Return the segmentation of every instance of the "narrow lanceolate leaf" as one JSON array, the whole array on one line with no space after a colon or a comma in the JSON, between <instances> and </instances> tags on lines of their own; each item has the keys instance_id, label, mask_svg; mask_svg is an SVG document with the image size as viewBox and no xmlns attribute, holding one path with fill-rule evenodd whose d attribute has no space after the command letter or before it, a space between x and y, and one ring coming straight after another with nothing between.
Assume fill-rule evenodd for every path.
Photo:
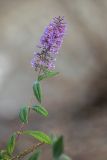
<instances>
[{"instance_id":1,"label":"narrow lanceolate leaf","mask_svg":"<svg viewBox=\"0 0 107 160\"><path fill-rule=\"evenodd\" d=\"M15 147L16 138L16 134L14 133L9 139L7 145L7 151L10 156L13 152Z\"/></svg>"},{"instance_id":2,"label":"narrow lanceolate leaf","mask_svg":"<svg viewBox=\"0 0 107 160\"><path fill-rule=\"evenodd\" d=\"M53 156L55 159L60 157L64 150L63 141L63 137L62 136L60 137L55 140L54 140L52 148L53 148Z\"/></svg>"},{"instance_id":3,"label":"narrow lanceolate leaf","mask_svg":"<svg viewBox=\"0 0 107 160\"><path fill-rule=\"evenodd\" d=\"M38 76L38 81L40 81L44 79L53 77L57 75L58 73L59 75L59 72L51 71L46 70L44 73Z\"/></svg>"},{"instance_id":4,"label":"narrow lanceolate leaf","mask_svg":"<svg viewBox=\"0 0 107 160\"><path fill-rule=\"evenodd\" d=\"M63 154L56 160L71 160L71 158L64 154Z\"/></svg>"},{"instance_id":5,"label":"narrow lanceolate leaf","mask_svg":"<svg viewBox=\"0 0 107 160\"><path fill-rule=\"evenodd\" d=\"M35 81L33 85L33 88L34 94L39 102L41 103L42 95L42 93L40 83L39 81Z\"/></svg>"},{"instance_id":6,"label":"narrow lanceolate leaf","mask_svg":"<svg viewBox=\"0 0 107 160\"><path fill-rule=\"evenodd\" d=\"M27 106L23 106L20 110L19 117L22 123L28 123L29 109Z\"/></svg>"},{"instance_id":7,"label":"narrow lanceolate leaf","mask_svg":"<svg viewBox=\"0 0 107 160\"><path fill-rule=\"evenodd\" d=\"M36 105L32 106L32 109L38 113L46 117L47 115L48 117L48 112L43 106L39 105Z\"/></svg>"},{"instance_id":8,"label":"narrow lanceolate leaf","mask_svg":"<svg viewBox=\"0 0 107 160\"><path fill-rule=\"evenodd\" d=\"M29 135L33 137L41 142L48 144L51 144L51 138L47 135L44 133L40 131L36 131L28 130L27 131L23 131L23 134Z\"/></svg>"},{"instance_id":9,"label":"narrow lanceolate leaf","mask_svg":"<svg viewBox=\"0 0 107 160\"><path fill-rule=\"evenodd\" d=\"M36 152L27 160L39 160L41 154L41 150L36 150Z\"/></svg>"}]
</instances>

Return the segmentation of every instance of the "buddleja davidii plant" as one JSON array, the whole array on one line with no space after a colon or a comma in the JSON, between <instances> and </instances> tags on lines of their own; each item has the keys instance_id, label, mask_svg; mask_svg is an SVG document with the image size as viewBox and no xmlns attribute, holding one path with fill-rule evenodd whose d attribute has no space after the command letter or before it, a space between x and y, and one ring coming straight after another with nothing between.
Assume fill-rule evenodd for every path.
<instances>
[{"instance_id":1,"label":"buddleja davidii plant","mask_svg":"<svg viewBox=\"0 0 107 160\"><path fill-rule=\"evenodd\" d=\"M15 160L22 159L27 155L35 150L37 151L28 159L31 160L38 160L40 156L41 152L40 150L36 150L39 146L46 143L47 144L51 144L53 149L53 159L56 160L70 160L70 158L63 153L63 138L61 137L58 138L54 137L52 138L46 134L40 131L30 130L23 130L23 126L28 123L30 111L32 110L38 113L43 116L47 117L48 115L48 111L43 107L42 102L42 96L41 81L48 78L56 76L59 72L54 72L55 67L56 55L57 55L63 41L63 39L66 29L66 23L64 22L64 18L59 16L60 17L55 17L46 28L40 40L40 44L36 47L38 47L38 52L34 52L34 56L31 62L32 66L38 74L37 78L34 83L33 86L33 91L36 98L38 102L37 104L30 106L22 106L20 110L19 117L21 121L21 126L19 130L13 133L13 134L9 139L7 143L7 147L6 150L2 150L0 153L0 160ZM35 144L26 149L17 155L14 156L13 153L15 148L16 142L22 134L31 136L38 140L40 142L37 144Z\"/></svg>"}]
</instances>

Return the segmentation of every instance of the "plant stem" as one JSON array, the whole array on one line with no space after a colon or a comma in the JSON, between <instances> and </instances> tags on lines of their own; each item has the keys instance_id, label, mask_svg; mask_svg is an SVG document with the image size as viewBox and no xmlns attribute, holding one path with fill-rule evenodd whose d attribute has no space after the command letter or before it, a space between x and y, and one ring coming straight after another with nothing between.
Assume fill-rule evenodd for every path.
<instances>
[{"instance_id":1,"label":"plant stem","mask_svg":"<svg viewBox=\"0 0 107 160\"><path fill-rule=\"evenodd\" d=\"M40 146L44 144L43 142L39 142L38 144L34 144L28 148L21 152L17 155L12 158L11 160L17 160L25 158L24 157L32 152Z\"/></svg>"},{"instance_id":2,"label":"plant stem","mask_svg":"<svg viewBox=\"0 0 107 160\"><path fill-rule=\"evenodd\" d=\"M19 129L20 132L22 132L24 127L24 123L22 123ZM18 132L16 140L18 141L20 136L20 134Z\"/></svg>"}]
</instances>

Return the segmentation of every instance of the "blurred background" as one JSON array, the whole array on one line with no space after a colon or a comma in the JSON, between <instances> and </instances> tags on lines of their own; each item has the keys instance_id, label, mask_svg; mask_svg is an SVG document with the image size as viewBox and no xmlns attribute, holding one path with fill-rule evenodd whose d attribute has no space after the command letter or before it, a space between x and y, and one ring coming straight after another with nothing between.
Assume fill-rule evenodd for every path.
<instances>
[{"instance_id":1,"label":"blurred background","mask_svg":"<svg viewBox=\"0 0 107 160\"><path fill-rule=\"evenodd\" d=\"M51 19L56 16L65 16L66 21L68 24L68 29L67 34L65 37L63 45L57 58L56 66L56 70L60 72L60 75L52 79L43 82L42 84L44 95L44 106L48 109L49 113L48 119L32 113L30 119L29 125L24 128L41 130L47 133L51 133L64 136L65 146L65 152L75 160L107 160L107 0L0 0L0 148L6 145L6 142L10 134L18 128L20 124L18 117L18 113L21 105L35 103L35 99L32 100L33 93L32 90L32 84L35 79L36 75L30 64L31 58L32 60L34 50L36 50L36 46L39 42L39 39L43 32L46 25L48 25ZM34 141L33 139L24 136L23 139L18 142L17 152ZM46 159L51 160L50 151L48 146L43 148L43 154L42 159Z\"/></svg>"}]
</instances>

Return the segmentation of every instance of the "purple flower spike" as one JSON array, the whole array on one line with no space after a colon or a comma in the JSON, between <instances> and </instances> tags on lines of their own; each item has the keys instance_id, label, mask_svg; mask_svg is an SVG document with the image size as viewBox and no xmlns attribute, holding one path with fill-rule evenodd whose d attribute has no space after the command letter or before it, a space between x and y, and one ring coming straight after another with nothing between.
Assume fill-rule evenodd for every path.
<instances>
[{"instance_id":1,"label":"purple flower spike","mask_svg":"<svg viewBox=\"0 0 107 160\"><path fill-rule=\"evenodd\" d=\"M57 17L53 18L49 25L46 28L40 40L40 45L38 47L40 51L35 53L34 52L34 56L31 63L33 65L31 66L35 68L35 70L42 70L46 69L51 70L55 69L55 67L56 55L57 55L60 48L62 44L64 35L66 30L66 23L64 22L64 18L59 16L60 17Z\"/></svg>"}]
</instances>

